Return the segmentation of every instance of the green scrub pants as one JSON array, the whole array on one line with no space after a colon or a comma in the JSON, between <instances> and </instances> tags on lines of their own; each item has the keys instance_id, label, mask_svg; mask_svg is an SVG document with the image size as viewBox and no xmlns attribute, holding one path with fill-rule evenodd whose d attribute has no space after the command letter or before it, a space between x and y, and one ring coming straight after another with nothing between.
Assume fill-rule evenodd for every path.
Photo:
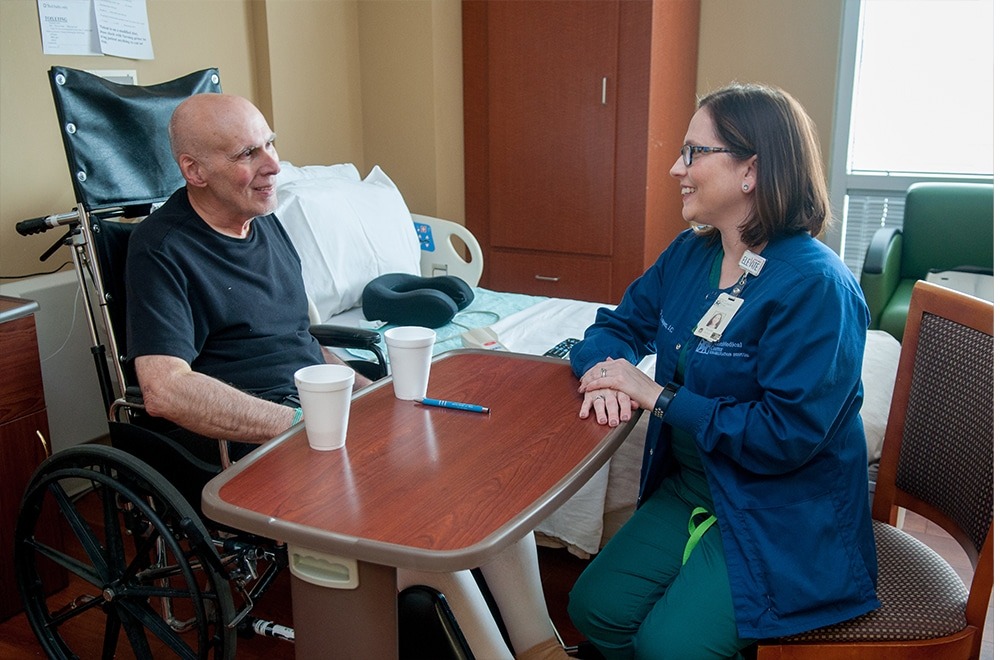
<instances>
[{"instance_id":1,"label":"green scrub pants","mask_svg":"<svg viewBox=\"0 0 1000 660\"><path fill-rule=\"evenodd\" d=\"M688 526L693 507L678 497L671 482L667 481L643 504L623 527L595 557L576 583L570 595L569 612L574 625L609 660L636 658L653 660L715 658L738 658L740 650L756 640L739 639L718 524L712 525L694 547L686 564L682 564L682 556L689 539Z\"/></svg>"}]
</instances>

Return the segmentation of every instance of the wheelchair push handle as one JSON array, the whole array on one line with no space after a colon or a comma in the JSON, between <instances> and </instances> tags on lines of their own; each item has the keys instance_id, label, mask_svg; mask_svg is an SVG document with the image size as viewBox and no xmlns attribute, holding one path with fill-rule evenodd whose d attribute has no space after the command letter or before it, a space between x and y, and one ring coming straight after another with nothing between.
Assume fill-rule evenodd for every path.
<instances>
[{"instance_id":1,"label":"wheelchair push handle","mask_svg":"<svg viewBox=\"0 0 1000 660\"><path fill-rule=\"evenodd\" d=\"M27 219L16 223L15 228L18 233L23 236L27 236L48 231L50 229L60 226L72 224L78 220L78 213L75 211Z\"/></svg>"}]
</instances>

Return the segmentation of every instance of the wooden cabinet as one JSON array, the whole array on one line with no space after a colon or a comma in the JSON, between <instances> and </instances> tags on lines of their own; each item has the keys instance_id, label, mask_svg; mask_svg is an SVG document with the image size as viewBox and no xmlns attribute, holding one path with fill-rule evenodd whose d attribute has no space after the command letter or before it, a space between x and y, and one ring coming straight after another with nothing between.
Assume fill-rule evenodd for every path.
<instances>
[{"instance_id":1,"label":"wooden cabinet","mask_svg":"<svg viewBox=\"0 0 1000 660\"><path fill-rule=\"evenodd\" d=\"M48 439L49 435L33 311L38 305L29 301L0 296L0 374L0 455L0 620L5 619L22 609L15 579L13 558L14 532L22 495L33 472L47 455L38 434ZM66 581L66 575L61 572L47 577L52 589L62 588ZM59 537L58 523L54 515L49 515L51 536L47 541L52 542Z\"/></svg>"},{"instance_id":2,"label":"wooden cabinet","mask_svg":"<svg viewBox=\"0 0 1000 660\"><path fill-rule=\"evenodd\" d=\"M650 265L673 237L687 226L681 218L679 188L669 175L694 108L699 6L698 0L465 0L463 4L466 224L482 243L485 261L483 285L498 290L616 303L626 287Z\"/></svg>"}]
</instances>

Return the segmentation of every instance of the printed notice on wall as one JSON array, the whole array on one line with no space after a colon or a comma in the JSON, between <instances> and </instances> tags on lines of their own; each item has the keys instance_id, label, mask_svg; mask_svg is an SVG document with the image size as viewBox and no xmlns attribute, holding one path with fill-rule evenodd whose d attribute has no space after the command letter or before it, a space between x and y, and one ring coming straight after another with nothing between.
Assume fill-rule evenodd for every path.
<instances>
[{"instance_id":1,"label":"printed notice on wall","mask_svg":"<svg viewBox=\"0 0 1000 660\"><path fill-rule=\"evenodd\" d=\"M102 55L93 6L93 0L38 0L39 16L44 54L57 55Z\"/></svg>"},{"instance_id":2,"label":"printed notice on wall","mask_svg":"<svg viewBox=\"0 0 1000 660\"><path fill-rule=\"evenodd\" d=\"M134 59L154 59L150 36L146 4L146 0L94 0L95 9L102 52L105 54Z\"/></svg>"},{"instance_id":3,"label":"printed notice on wall","mask_svg":"<svg viewBox=\"0 0 1000 660\"><path fill-rule=\"evenodd\" d=\"M133 59L153 59L146 0L38 0L39 16L43 46L43 53L67 55L111 55Z\"/></svg>"}]
</instances>

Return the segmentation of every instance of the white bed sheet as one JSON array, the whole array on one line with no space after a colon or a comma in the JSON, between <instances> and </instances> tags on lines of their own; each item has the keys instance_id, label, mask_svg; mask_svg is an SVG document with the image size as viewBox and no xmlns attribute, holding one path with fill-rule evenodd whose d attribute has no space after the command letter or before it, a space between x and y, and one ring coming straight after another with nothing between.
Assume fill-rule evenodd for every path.
<instances>
[{"instance_id":1,"label":"white bed sheet","mask_svg":"<svg viewBox=\"0 0 1000 660\"><path fill-rule=\"evenodd\" d=\"M536 532L550 540L555 539L574 554L585 557L597 553L605 534L605 513L623 508L627 511L634 506L645 424L640 424L634 429L619 452L607 463L567 502L536 528ZM545 299L537 304L502 319L491 326L504 346L513 351L539 355L567 337L581 338L587 327L593 323L597 310L608 305L566 299ZM652 376L656 358L651 355L639 365ZM577 410L567 410L562 414L576 414Z\"/></svg>"},{"instance_id":2,"label":"white bed sheet","mask_svg":"<svg viewBox=\"0 0 1000 660\"><path fill-rule=\"evenodd\" d=\"M435 354L462 347L461 334L473 327L488 327L496 333L500 342L506 349L516 352L539 355L566 338L582 338L585 329L593 323L597 310L608 305L583 301L501 293L477 287L475 301L449 324L436 330L438 337L434 350ZM611 463L605 465L564 505L538 526L536 532L544 538L566 546L574 554L588 556L596 553L601 545L604 529L604 514L609 502L609 481L625 484L626 492L610 493L613 507L634 505L636 476L632 474L635 457L622 462L624 469L614 470ZM331 318L328 323L356 327L364 324L364 315L359 307ZM650 356L640 366L651 375L655 360ZM628 443L633 451L637 445L641 451L641 437ZM575 416L576 409L556 412ZM637 428L632 435L641 436L643 432Z\"/></svg>"}]
</instances>

